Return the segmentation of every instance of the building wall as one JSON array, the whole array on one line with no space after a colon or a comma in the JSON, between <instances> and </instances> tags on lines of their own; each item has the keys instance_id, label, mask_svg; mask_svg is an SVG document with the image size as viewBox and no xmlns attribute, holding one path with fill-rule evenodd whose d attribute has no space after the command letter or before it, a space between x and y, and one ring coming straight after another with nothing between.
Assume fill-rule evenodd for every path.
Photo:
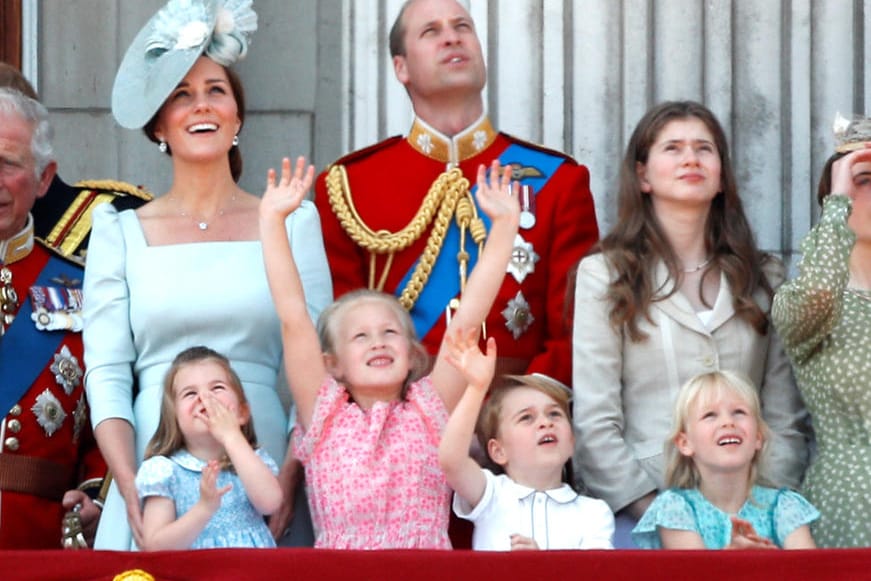
<instances>
[{"instance_id":1,"label":"building wall","mask_svg":"<svg viewBox=\"0 0 871 581\"><path fill-rule=\"evenodd\" d=\"M869 102L867 62L871 47L864 32L871 18L871 0L462 0L475 18L490 70L486 101L497 128L569 153L590 167L600 224L606 231L614 222L617 168L631 130L648 106L665 99L703 100L721 119L729 135L742 195L761 247L791 257L816 214L813 192L822 166L832 147L831 124L835 114L864 113ZM387 32L403 0L254 0L261 22L248 58L238 66L249 96L249 118L241 138L247 166L242 184L251 192L261 191L265 170L285 155L307 154L321 167L344 152L407 130L412 115L404 90L395 79L387 49ZM40 89L57 122L62 175L68 179L115 177L142 184L159 193L168 187L170 165L141 134L116 128L108 108L113 77L127 44L163 0L38 1L36 67Z\"/></svg>"}]
</instances>

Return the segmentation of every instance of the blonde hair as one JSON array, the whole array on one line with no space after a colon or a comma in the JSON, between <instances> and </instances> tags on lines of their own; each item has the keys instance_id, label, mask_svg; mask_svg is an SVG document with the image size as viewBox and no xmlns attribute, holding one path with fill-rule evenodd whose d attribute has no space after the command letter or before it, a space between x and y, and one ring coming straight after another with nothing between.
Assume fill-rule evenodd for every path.
<instances>
[{"instance_id":1,"label":"blonde hair","mask_svg":"<svg viewBox=\"0 0 871 581\"><path fill-rule=\"evenodd\" d=\"M556 402L567 418L571 419L571 406L572 394L564 385L546 376L535 374L528 375L505 375L498 384L494 385L480 413L476 429L476 436L481 447L487 454L488 466L495 474L503 473L504 469L490 458L488 448L489 441L499 437L500 417L502 413L504 401L509 394L521 388L526 388L541 392ZM568 460L563 480L570 485L574 485L571 467L571 459Z\"/></svg>"},{"instance_id":2,"label":"blonde hair","mask_svg":"<svg viewBox=\"0 0 871 581\"><path fill-rule=\"evenodd\" d=\"M676 445L676 440L681 433L685 432L692 407L703 398L707 401L716 398L725 391L729 391L741 398L747 405L756 421L763 444L761 449L756 451L751 464L749 484L753 485L759 481L759 469L766 455L770 438L770 430L761 413L761 406L757 390L749 380L735 372L722 370L697 375L691 378L682 386L675 402L672 429L665 445L665 453L667 464L665 479L667 486L681 488L697 488L702 480L692 457L681 454Z\"/></svg>"},{"instance_id":3,"label":"blonde hair","mask_svg":"<svg viewBox=\"0 0 871 581\"><path fill-rule=\"evenodd\" d=\"M240 379L225 356L205 346L196 346L186 349L177 355L166 374L164 381L159 424L156 431L146 447L145 459L155 456L168 456L185 448L185 440L178 423L175 401L174 382L180 370L189 365L208 361L213 362L223 369L227 375L228 385L236 394L241 407L249 410L249 420L241 426L242 434L253 448L257 448L257 440L249 405ZM227 469L230 465L229 459L225 456L221 461L221 467Z\"/></svg>"},{"instance_id":4,"label":"blonde hair","mask_svg":"<svg viewBox=\"0 0 871 581\"><path fill-rule=\"evenodd\" d=\"M413 322L408 312L393 295L378 291L367 289L358 289L342 296L321 312L318 322L317 329L322 351L327 354L336 355L336 344L338 328L345 313L366 302L379 303L389 309L396 316L403 334L409 343L409 357L410 369L402 388L401 396L404 400L408 386L425 375L430 370L430 357L426 350L417 337Z\"/></svg>"}]
</instances>

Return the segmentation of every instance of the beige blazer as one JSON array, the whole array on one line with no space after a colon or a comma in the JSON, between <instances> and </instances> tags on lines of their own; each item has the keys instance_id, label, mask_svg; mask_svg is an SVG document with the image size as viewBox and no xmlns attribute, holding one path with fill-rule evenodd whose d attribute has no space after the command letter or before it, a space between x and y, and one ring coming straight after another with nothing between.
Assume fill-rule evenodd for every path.
<instances>
[{"instance_id":1,"label":"beige blazer","mask_svg":"<svg viewBox=\"0 0 871 581\"><path fill-rule=\"evenodd\" d=\"M607 321L611 303L604 297L611 276L601 253L582 260L577 273L573 338L573 371L575 444L575 473L593 494L604 499L615 512L648 493L664 487L664 444L671 427L673 404L680 386L695 374L721 369L744 373L759 387L764 415L774 435L763 476L776 485L798 487L807 463L807 416L780 341L772 328L763 337L734 313L730 289L723 275L709 326L704 325L680 291L665 300L652 303L650 311L653 324L642 318L639 328L648 335L647 340L634 344L622 330L616 332ZM774 288L784 280L783 266L772 261L764 271ZM656 285L665 284L668 274L664 263L657 266ZM754 297L763 310L769 311L771 301L759 290Z\"/></svg>"}]
</instances>

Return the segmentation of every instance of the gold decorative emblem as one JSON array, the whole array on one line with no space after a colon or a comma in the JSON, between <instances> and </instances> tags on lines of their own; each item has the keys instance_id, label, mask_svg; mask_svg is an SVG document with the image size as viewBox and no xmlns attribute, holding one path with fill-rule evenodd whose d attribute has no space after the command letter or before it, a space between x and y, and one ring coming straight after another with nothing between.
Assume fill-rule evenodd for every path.
<instances>
[{"instance_id":1,"label":"gold decorative emblem","mask_svg":"<svg viewBox=\"0 0 871 581\"><path fill-rule=\"evenodd\" d=\"M61 426L67 415L63 410L61 402L47 389L37 397L34 405L32 406L31 411L35 414L37 421L49 437L53 435Z\"/></svg>"},{"instance_id":2,"label":"gold decorative emblem","mask_svg":"<svg viewBox=\"0 0 871 581\"><path fill-rule=\"evenodd\" d=\"M528 274L534 273L535 264L539 259L538 254L534 251L533 246L530 242L525 241L521 235L517 233L510 261L506 269L515 279L518 283L522 283Z\"/></svg>"},{"instance_id":3,"label":"gold decorative emblem","mask_svg":"<svg viewBox=\"0 0 871 581\"><path fill-rule=\"evenodd\" d=\"M512 179L519 181L525 178L538 178L543 177L544 174L537 168L533 166L524 166L518 163L511 163L512 173Z\"/></svg>"},{"instance_id":4,"label":"gold decorative emblem","mask_svg":"<svg viewBox=\"0 0 871 581\"><path fill-rule=\"evenodd\" d=\"M143 570L137 569L122 572L114 577L112 581L155 581L155 577Z\"/></svg>"},{"instance_id":5,"label":"gold decorative emblem","mask_svg":"<svg viewBox=\"0 0 871 581\"><path fill-rule=\"evenodd\" d=\"M54 355L54 361L50 367L50 371L55 374L55 380L64 390L67 395L70 395L76 387L80 385L83 374L83 369L79 366L77 358L73 355L65 344L60 351Z\"/></svg>"},{"instance_id":6,"label":"gold decorative emblem","mask_svg":"<svg viewBox=\"0 0 871 581\"><path fill-rule=\"evenodd\" d=\"M527 331L535 319L530 310L530 306L520 290L517 295L509 301L502 314L506 321L506 326L512 333L514 339L518 339L523 333Z\"/></svg>"}]
</instances>

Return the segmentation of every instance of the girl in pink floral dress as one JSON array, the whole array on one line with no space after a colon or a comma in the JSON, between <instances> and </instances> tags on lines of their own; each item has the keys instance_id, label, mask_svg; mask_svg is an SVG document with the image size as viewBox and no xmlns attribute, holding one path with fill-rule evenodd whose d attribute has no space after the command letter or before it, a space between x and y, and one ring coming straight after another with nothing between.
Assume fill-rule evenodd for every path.
<instances>
[{"instance_id":1,"label":"girl in pink floral dress","mask_svg":"<svg viewBox=\"0 0 871 581\"><path fill-rule=\"evenodd\" d=\"M412 548L451 548L447 533L450 491L437 461L440 433L465 387L465 379L444 359L442 348L429 375L422 377L428 365L426 352L416 339L410 316L393 296L367 289L345 295L322 313L317 331L308 317L303 290L286 235L285 220L300 204L313 179L315 170L300 157L293 169L285 158L279 181L271 169L260 212L260 231L270 289L281 321L286 371L299 416L294 449L304 465L317 547L363 549ZM517 184L511 184L510 171L493 162L488 179L484 165L479 168L476 201L493 222L480 258L470 276L458 308L452 313L447 332L479 328L492 305L506 271L518 226Z\"/></svg>"}]
</instances>

